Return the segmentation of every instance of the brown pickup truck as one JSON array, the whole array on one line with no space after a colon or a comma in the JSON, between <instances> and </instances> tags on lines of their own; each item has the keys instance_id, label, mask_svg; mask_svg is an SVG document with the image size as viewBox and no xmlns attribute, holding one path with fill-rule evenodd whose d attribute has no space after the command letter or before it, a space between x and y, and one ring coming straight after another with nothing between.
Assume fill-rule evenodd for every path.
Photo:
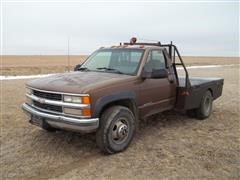
<instances>
[{"instance_id":1,"label":"brown pickup truck","mask_svg":"<svg viewBox=\"0 0 240 180\"><path fill-rule=\"evenodd\" d=\"M96 140L99 147L103 152L111 154L125 150L130 143L134 135L139 119L145 118L151 115L168 110L173 109L184 111L188 114L197 119L204 119L210 116L212 109L212 102L222 94L223 83L223 79L219 78L190 78L176 46L172 44L150 43L137 43L136 38L132 38L130 43L125 43L107 48L101 48L88 57L84 63L75 67L74 72L58 74L30 81L26 85L26 101L22 106L22 108L30 118L30 123L39 126L48 131L53 131L61 129L69 130L87 133L90 132L96 132ZM181 66L183 76L180 77L177 66Z\"/></svg>"}]
</instances>

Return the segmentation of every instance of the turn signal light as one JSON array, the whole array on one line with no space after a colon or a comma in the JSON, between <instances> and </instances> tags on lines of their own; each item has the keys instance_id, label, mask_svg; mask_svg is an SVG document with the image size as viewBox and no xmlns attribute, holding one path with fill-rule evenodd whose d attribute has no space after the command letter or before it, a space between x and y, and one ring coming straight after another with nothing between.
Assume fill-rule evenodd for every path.
<instances>
[{"instance_id":1,"label":"turn signal light","mask_svg":"<svg viewBox=\"0 0 240 180\"><path fill-rule=\"evenodd\" d=\"M85 104L90 104L90 97L89 96L85 96L83 97L82 98L82 103Z\"/></svg>"},{"instance_id":2,"label":"turn signal light","mask_svg":"<svg viewBox=\"0 0 240 180\"><path fill-rule=\"evenodd\" d=\"M90 108L86 108L88 109L83 109L82 111L82 115L85 116L91 116L91 112Z\"/></svg>"}]
</instances>

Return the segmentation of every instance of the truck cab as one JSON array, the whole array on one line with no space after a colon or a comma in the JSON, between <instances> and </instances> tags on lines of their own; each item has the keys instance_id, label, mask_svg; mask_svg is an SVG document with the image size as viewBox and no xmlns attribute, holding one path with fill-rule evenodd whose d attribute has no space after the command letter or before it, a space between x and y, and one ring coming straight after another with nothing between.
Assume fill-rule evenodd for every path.
<instances>
[{"instance_id":1,"label":"truck cab","mask_svg":"<svg viewBox=\"0 0 240 180\"><path fill-rule=\"evenodd\" d=\"M89 56L84 63L75 67L74 72L53 75L48 77L32 80L26 84L26 102L22 105L22 109L30 118L30 123L39 126L48 131L54 131L62 129L67 130L71 130L84 133L92 132L96 132L96 140L99 147L103 152L110 154L123 151L127 148L135 134L136 128L139 120L160 112L172 109L176 109L187 112L198 119L205 119L210 116L212 109L212 102L222 94L223 79L219 78L189 78L188 72L178 51L176 46L172 44L150 43L137 43L136 38L132 38L130 42L110 47L98 49ZM181 66L186 76L180 77L177 72L177 66ZM175 62L177 54L179 62Z\"/></svg>"}]
</instances>

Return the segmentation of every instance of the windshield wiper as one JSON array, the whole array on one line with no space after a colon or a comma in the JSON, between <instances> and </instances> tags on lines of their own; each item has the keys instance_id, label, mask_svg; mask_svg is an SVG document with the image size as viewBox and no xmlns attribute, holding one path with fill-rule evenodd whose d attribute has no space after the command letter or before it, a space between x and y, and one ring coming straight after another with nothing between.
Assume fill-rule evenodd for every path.
<instances>
[{"instance_id":1,"label":"windshield wiper","mask_svg":"<svg viewBox=\"0 0 240 180\"><path fill-rule=\"evenodd\" d=\"M99 70L113 71L120 74L124 74L124 73L118 70L113 68L103 67L98 67L100 68L95 68Z\"/></svg>"}]
</instances>

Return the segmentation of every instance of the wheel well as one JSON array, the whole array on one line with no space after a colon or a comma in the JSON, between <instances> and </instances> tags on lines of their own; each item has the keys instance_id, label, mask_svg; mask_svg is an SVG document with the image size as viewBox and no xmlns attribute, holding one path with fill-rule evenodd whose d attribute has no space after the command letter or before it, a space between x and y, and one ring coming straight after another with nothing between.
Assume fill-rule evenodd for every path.
<instances>
[{"instance_id":1,"label":"wheel well","mask_svg":"<svg viewBox=\"0 0 240 180\"><path fill-rule=\"evenodd\" d=\"M119 105L129 108L132 112L137 119L137 117L138 115L136 106L134 101L130 99L121 99L123 100L119 100L111 102L107 104L102 108L100 112L100 116L101 116L103 112L107 109L112 106Z\"/></svg>"}]
</instances>

